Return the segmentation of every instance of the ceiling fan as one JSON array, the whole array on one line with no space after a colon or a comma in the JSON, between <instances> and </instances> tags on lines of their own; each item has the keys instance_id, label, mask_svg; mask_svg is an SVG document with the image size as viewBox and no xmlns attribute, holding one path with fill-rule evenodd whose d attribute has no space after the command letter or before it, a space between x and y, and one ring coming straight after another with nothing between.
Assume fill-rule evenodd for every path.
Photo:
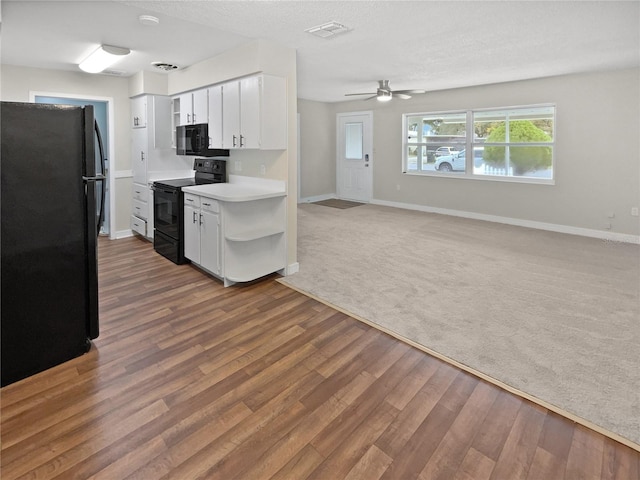
<instances>
[{"instance_id":1,"label":"ceiling fan","mask_svg":"<svg viewBox=\"0 0 640 480\"><path fill-rule=\"evenodd\" d=\"M411 94L423 94L427 91L419 89L399 90L391 90L389 84L389 80L378 80L379 85L376 93L357 93L345 94L345 96L372 95L364 100L369 100L375 98L379 101L390 101L394 96L403 99L407 99L411 98Z\"/></svg>"}]
</instances>

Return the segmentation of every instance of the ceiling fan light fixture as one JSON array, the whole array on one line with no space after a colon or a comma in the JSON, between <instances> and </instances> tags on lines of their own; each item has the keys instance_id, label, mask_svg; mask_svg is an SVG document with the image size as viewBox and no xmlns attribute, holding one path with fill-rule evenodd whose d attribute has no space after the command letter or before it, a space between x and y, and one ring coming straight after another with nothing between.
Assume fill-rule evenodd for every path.
<instances>
[{"instance_id":1,"label":"ceiling fan light fixture","mask_svg":"<svg viewBox=\"0 0 640 480\"><path fill-rule=\"evenodd\" d=\"M106 45L101 45L78 65L80 69L88 73L99 73L101 72L115 63L124 56L128 55L131 49Z\"/></svg>"},{"instance_id":2,"label":"ceiling fan light fixture","mask_svg":"<svg viewBox=\"0 0 640 480\"><path fill-rule=\"evenodd\" d=\"M379 90L377 97L377 101L382 102L387 102L391 100L392 98L392 93L391 91Z\"/></svg>"}]
</instances>

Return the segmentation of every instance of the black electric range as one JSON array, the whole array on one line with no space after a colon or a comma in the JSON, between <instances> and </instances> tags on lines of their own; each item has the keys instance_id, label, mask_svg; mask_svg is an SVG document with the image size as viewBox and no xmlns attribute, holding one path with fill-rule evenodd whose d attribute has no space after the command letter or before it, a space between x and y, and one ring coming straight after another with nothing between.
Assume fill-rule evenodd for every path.
<instances>
[{"instance_id":1,"label":"black electric range","mask_svg":"<svg viewBox=\"0 0 640 480\"><path fill-rule=\"evenodd\" d=\"M152 188L154 195L154 250L178 265L190 262L184 256L184 195L182 191L182 187L226 182L226 160L213 158L195 158L194 163L195 174L193 178L183 178L154 181Z\"/></svg>"}]
</instances>

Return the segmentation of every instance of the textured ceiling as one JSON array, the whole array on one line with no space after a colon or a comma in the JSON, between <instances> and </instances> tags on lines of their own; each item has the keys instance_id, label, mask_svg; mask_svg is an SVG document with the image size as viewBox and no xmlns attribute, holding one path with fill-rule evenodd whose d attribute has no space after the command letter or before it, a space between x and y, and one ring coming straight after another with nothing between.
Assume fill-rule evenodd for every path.
<instances>
[{"instance_id":1,"label":"textured ceiling","mask_svg":"<svg viewBox=\"0 0 640 480\"><path fill-rule=\"evenodd\" d=\"M130 74L149 67L151 61L162 61L187 66L257 38L270 40L297 50L299 98L330 102L345 100L344 93L375 91L378 79L389 79L392 88L434 90L581 72L635 67L640 65L640 2L636 1L307 1L204 1L186 0L118 1L21 1L2 0L2 63L75 70L77 62L99 43L130 47L134 53L114 67ZM311 36L304 30L332 20L349 27L348 33L326 39ZM151 13L162 19L159 27L143 27L136 22L139 13Z\"/></svg>"}]
</instances>

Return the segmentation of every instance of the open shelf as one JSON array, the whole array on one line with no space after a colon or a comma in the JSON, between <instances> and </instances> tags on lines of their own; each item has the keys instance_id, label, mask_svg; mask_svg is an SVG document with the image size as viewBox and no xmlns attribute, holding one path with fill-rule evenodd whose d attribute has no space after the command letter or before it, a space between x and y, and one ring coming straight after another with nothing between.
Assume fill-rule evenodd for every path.
<instances>
[{"instance_id":1,"label":"open shelf","mask_svg":"<svg viewBox=\"0 0 640 480\"><path fill-rule=\"evenodd\" d=\"M225 235L225 239L229 241L238 242L244 242L251 241L275 235L284 233L284 228L279 226L267 228L254 229L241 232L237 232L229 235Z\"/></svg>"}]
</instances>

